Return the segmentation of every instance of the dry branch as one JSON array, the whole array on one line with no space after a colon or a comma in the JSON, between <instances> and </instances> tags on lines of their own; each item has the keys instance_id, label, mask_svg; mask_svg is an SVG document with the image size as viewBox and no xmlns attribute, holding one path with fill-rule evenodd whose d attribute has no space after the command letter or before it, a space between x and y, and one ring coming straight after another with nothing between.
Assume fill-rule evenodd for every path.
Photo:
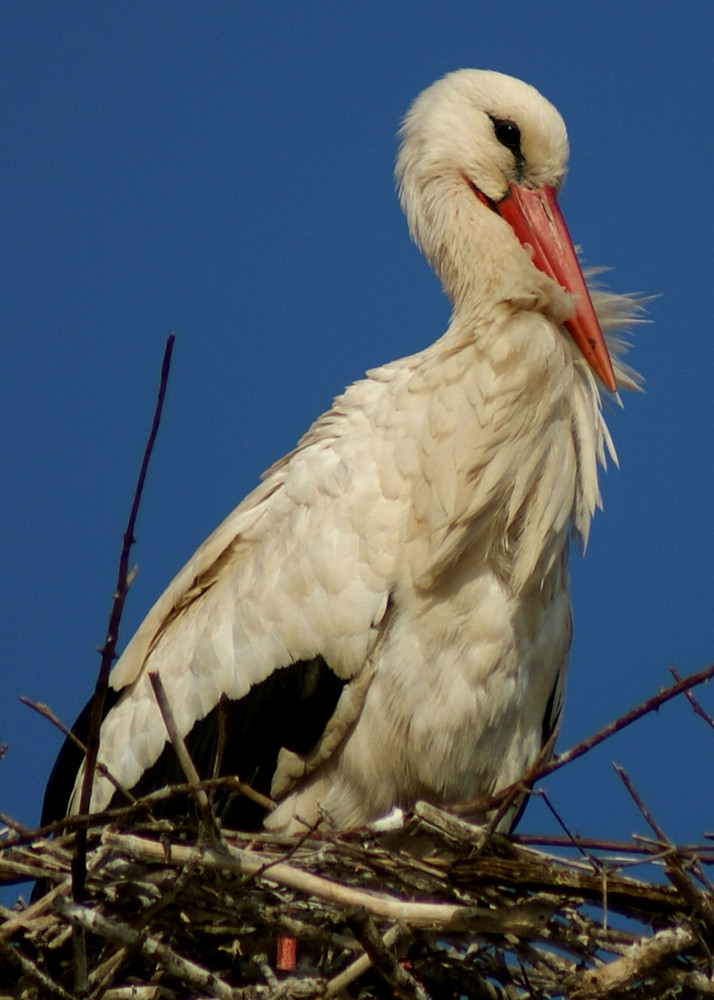
<instances>
[{"instance_id":1,"label":"dry branch","mask_svg":"<svg viewBox=\"0 0 714 1000\"><path fill-rule=\"evenodd\" d=\"M130 583L129 556L135 540L134 531L149 465L160 423L168 380L172 353L175 338L172 333L167 340L162 365L159 387L152 424L143 457L124 536L118 569L116 586L104 643L100 651L101 660L92 704L83 777L78 810L82 815L89 812L93 784L99 746L99 735L111 667L116 657L116 649L123 610ZM84 898L86 871L86 841L84 828L80 827L77 834L75 848L75 858L72 872L74 900L81 902Z\"/></svg>"},{"instance_id":2,"label":"dry branch","mask_svg":"<svg viewBox=\"0 0 714 1000\"><path fill-rule=\"evenodd\" d=\"M505 814L508 808L520 795L528 793L536 781L545 777L589 752L597 746L650 713L656 711L667 702L680 695L690 693L692 688L709 682L714 676L714 663L706 668L683 679L678 678L676 682L616 719L568 750L549 759L542 752L521 780L503 789L493 796L460 804L453 810L461 815L476 815L497 807L499 816Z\"/></svg>"}]
</instances>

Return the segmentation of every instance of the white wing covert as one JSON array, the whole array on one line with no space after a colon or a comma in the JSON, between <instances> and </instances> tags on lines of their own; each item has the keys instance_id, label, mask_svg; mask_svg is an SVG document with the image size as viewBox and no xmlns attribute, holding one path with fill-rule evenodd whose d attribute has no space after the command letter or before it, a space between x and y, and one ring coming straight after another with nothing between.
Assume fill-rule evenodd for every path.
<instances>
[{"instance_id":1,"label":"white wing covert","mask_svg":"<svg viewBox=\"0 0 714 1000\"><path fill-rule=\"evenodd\" d=\"M398 515L394 504L381 491L373 443L374 431L358 407L339 411L339 401L307 434L295 451L269 470L262 484L212 533L148 614L111 675L111 688L121 692L102 725L100 758L120 784L130 790L162 754L167 739L147 674L157 669L170 696L171 705L181 732L186 734L223 699L239 701L275 671L320 657L340 680L347 681L360 672L385 612L393 579ZM105 808L115 791L108 779L96 778L92 808ZM353 386L348 396L358 396L365 382ZM363 525L370 524L370 537L364 537Z\"/></svg>"}]
</instances>

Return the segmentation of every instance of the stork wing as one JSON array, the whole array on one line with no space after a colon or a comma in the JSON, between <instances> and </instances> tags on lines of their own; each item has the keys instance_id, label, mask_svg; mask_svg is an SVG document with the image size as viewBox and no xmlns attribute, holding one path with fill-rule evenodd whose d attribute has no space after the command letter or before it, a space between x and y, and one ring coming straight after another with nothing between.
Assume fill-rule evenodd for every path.
<instances>
[{"instance_id":1,"label":"stork wing","mask_svg":"<svg viewBox=\"0 0 714 1000\"><path fill-rule=\"evenodd\" d=\"M374 429L360 411L331 411L318 421L293 452L270 470L261 485L241 503L204 543L151 609L111 674L106 716L102 725L99 759L123 787L142 791L179 778L147 673L159 672L177 722L199 769L209 773L215 761L218 730L223 729L221 770L238 775L269 792L281 748L303 757L318 743L327 726L333 742L349 714L343 700L336 724L329 728L345 684L361 672L387 608L394 564L384 540L394 535L395 504L385 497L376 473ZM76 808L81 780L81 756L68 745L61 753L49 782L43 819L50 820ZM92 802L94 811L108 806L116 789L106 777L96 776ZM284 754L283 781L290 785L290 765ZM78 729L88 726L87 710L78 721Z\"/></svg>"}]
</instances>

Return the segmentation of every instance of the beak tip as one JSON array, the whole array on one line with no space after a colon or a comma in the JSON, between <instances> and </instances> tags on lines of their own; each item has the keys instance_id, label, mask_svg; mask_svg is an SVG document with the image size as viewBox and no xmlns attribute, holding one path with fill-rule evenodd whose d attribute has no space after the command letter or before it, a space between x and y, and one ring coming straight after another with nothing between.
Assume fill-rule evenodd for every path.
<instances>
[{"instance_id":1,"label":"beak tip","mask_svg":"<svg viewBox=\"0 0 714 1000\"><path fill-rule=\"evenodd\" d=\"M597 373L604 386L611 392L617 396L618 390L616 377L611 362L605 370L598 369Z\"/></svg>"}]
</instances>

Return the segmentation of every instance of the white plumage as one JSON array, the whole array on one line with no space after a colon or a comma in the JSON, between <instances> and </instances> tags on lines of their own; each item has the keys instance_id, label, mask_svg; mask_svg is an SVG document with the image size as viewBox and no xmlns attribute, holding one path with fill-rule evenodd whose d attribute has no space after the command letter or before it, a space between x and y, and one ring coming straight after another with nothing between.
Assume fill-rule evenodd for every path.
<instances>
[{"instance_id":1,"label":"white plumage","mask_svg":"<svg viewBox=\"0 0 714 1000\"><path fill-rule=\"evenodd\" d=\"M234 703L289 675L290 664L319 664L319 682L334 681L310 747L287 735L278 758L265 765L278 806L265 820L272 829L295 830L325 814L339 827L358 825L422 798L444 804L474 799L520 778L559 719L571 631L567 560L569 531L584 545L599 497L597 467L613 449L602 415L599 382L572 335L585 304L546 275L506 220L513 199L560 187L569 154L564 123L556 110L530 86L497 73L465 70L447 76L420 95L404 121L396 176L411 232L438 274L454 308L445 334L426 350L371 371L343 394L202 545L149 613L111 675L111 688L119 693L102 726L99 758L125 788L132 788L166 751L166 734L146 673L159 671L182 733L215 710L221 696ZM628 297L593 295L604 330L630 321L636 305ZM50 784L75 789L61 807L76 810L81 773L62 774L59 762ZM92 809L104 808L115 793L107 778L95 778ZM604 346L589 362L612 389L614 380ZM633 375L613 357L618 387L634 387ZM249 780L241 759L229 759L222 768ZM275 725L268 701L260 727ZM592 323L583 347L591 350Z\"/></svg>"}]
</instances>

